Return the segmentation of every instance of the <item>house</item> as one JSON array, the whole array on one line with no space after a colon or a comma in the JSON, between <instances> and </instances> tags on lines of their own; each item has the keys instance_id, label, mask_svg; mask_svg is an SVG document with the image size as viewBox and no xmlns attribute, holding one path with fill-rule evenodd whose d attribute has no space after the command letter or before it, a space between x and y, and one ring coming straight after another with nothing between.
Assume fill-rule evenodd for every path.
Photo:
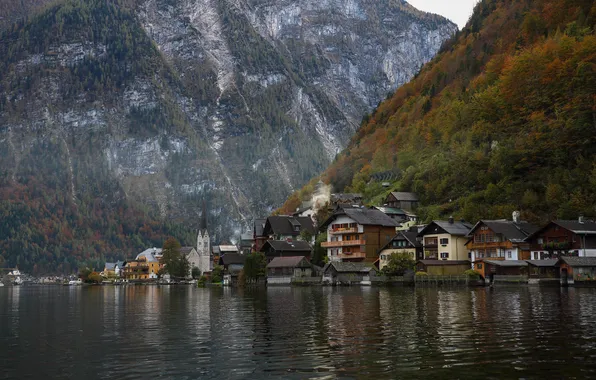
<instances>
[{"instance_id":1,"label":"house","mask_svg":"<svg viewBox=\"0 0 596 380\"><path fill-rule=\"evenodd\" d=\"M419 260L423 258L423 249L422 245L417 238L418 230L412 230L408 231L400 231L386 244L381 249L379 253L379 269L382 270L387 264L392 254L404 252L410 254L413 260Z\"/></svg>"},{"instance_id":2,"label":"house","mask_svg":"<svg viewBox=\"0 0 596 380\"><path fill-rule=\"evenodd\" d=\"M422 229L418 235L422 240L424 252L424 259L429 260L457 260L455 261L469 260L468 250L465 245L468 240L467 236L472 226L464 221L455 221L452 216L448 221L433 221Z\"/></svg>"},{"instance_id":3,"label":"house","mask_svg":"<svg viewBox=\"0 0 596 380\"><path fill-rule=\"evenodd\" d=\"M253 225L253 238L254 242L253 251L258 252L262 247L264 243L268 240L268 236L263 233L265 225L267 218L263 219L255 219Z\"/></svg>"},{"instance_id":4,"label":"house","mask_svg":"<svg viewBox=\"0 0 596 380\"><path fill-rule=\"evenodd\" d=\"M301 204L292 215L294 217L309 217L313 220L315 213L314 203L311 201L303 201Z\"/></svg>"},{"instance_id":5,"label":"house","mask_svg":"<svg viewBox=\"0 0 596 380\"><path fill-rule=\"evenodd\" d=\"M322 224L321 229L327 232L327 241L322 243L322 247L327 249L327 256L330 261L364 261L372 263L378 259L379 251L385 245L395 236L398 223L377 209L341 207Z\"/></svg>"},{"instance_id":6,"label":"house","mask_svg":"<svg viewBox=\"0 0 596 380\"><path fill-rule=\"evenodd\" d=\"M308 242L304 241L296 241L274 240L268 240L265 244L261 249L261 253L262 251L270 262L274 257L295 256L303 256L310 257L312 252L312 247Z\"/></svg>"},{"instance_id":7,"label":"house","mask_svg":"<svg viewBox=\"0 0 596 380\"><path fill-rule=\"evenodd\" d=\"M469 240L465 245L470 252L470 260L473 262L487 258L493 260L526 260L530 259L530 249L529 244L525 240L528 236L537 231L538 227L527 222L519 220L519 213L514 211L513 220L480 220L472 228L468 234Z\"/></svg>"},{"instance_id":8,"label":"house","mask_svg":"<svg viewBox=\"0 0 596 380\"><path fill-rule=\"evenodd\" d=\"M371 276L374 276L377 272L376 268L371 263L361 262L330 262L323 267L323 282L333 284L371 284Z\"/></svg>"},{"instance_id":9,"label":"house","mask_svg":"<svg viewBox=\"0 0 596 380\"><path fill-rule=\"evenodd\" d=\"M104 268L104 270L99 274L102 276L108 278L116 277L120 277L121 275L126 262L122 261L119 261L115 262L111 262L113 263L106 262Z\"/></svg>"},{"instance_id":10,"label":"house","mask_svg":"<svg viewBox=\"0 0 596 380\"><path fill-rule=\"evenodd\" d=\"M308 242L313 244L316 233L316 228L311 218L307 217L279 216L269 216L266 220L262 235L268 236L268 240L301 240L305 235L309 235Z\"/></svg>"},{"instance_id":11,"label":"house","mask_svg":"<svg viewBox=\"0 0 596 380\"><path fill-rule=\"evenodd\" d=\"M507 276L528 277L528 263L523 260L495 260L483 259L485 260L474 262L474 270L476 271L486 280L493 282L495 276Z\"/></svg>"},{"instance_id":12,"label":"house","mask_svg":"<svg viewBox=\"0 0 596 380\"><path fill-rule=\"evenodd\" d=\"M331 211L339 205L355 206L359 206L359 207L363 205L363 195L360 193L335 193L331 194L329 206Z\"/></svg>"},{"instance_id":13,"label":"house","mask_svg":"<svg viewBox=\"0 0 596 380\"><path fill-rule=\"evenodd\" d=\"M289 256L285 257L275 257L267 266L267 284L290 284L294 278L310 278L312 274L312 265L305 256Z\"/></svg>"},{"instance_id":14,"label":"house","mask_svg":"<svg viewBox=\"0 0 596 380\"><path fill-rule=\"evenodd\" d=\"M565 256L596 257L596 222L585 220L582 216L577 220L553 220L526 238L530 246L531 256L531 260L548 259L555 259Z\"/></svg>"},{"instance_id":15,"label":"house","mask_svg":"<svg viewBox=\"0 0 596 380\"><path fill-rule=\"evenodd\" d=\"M560 270L561 283L565 285L574 284L578 282L591 281L596 278L596 257L590 256L563 256L558 259L557 265Z\"/></svg>"},{"instance_id":16,"label":"house","mask_svg":"<svg viewBox=\"0 0 596 380\"><path fill-rule=\"evenodd\" d=\"M247 255L251 253L253 248L254 243L254 239L252 233L243 233L245 234L241 234L240 249L240 253L245 254Z\"/></svg>"},{"instance_id":17,"label":"house","mask_svg":"<svg viewBox=\"0 0 596 380\"><path fill-rule=\"evenodd\" d=\"M529 275L530 279L558 279L560 276L560 271L557 265L558 261L557 259L545 259L543 260L526 260L529 266Z\"/></svg>"},{"instance_id":18,"label":"house","mask_svg":"<svg viewBox=\"0 0 596 380\"><path fill-rule=\"evenodd\" d=\"M237 276L242 269L244 268L245 258L244 256L237 253L227 253L227 254L220 256L218 264L224 268L224 273L234 276Z\"/></svg>"},{"instance_id":19,"label":"house","mask_svg":"<svg viewBox=\"0 0 596 380\"><path fill-rule=\"evenodd\" d=\"M419 201L418 197L415 193L409 192L392 192L387 195L384 201L384 205L388 207L393 208L402 209L408 211L414 211L418 206Z\"/></svg>"},{"instance_id":20,"label":"house","mask_svg":"<svg viewBox=\"0 0 596 380\"><path fill-rule=\"evenodd\" d=\"M470 261L466 260L419 260L416 264L416 272L425 272L431 275L438 275L442 276L449 275L462 275L465 271L470 269Z\"/></svg>"},{"instance_id":21,"label":"house","mask_svg":"<svg viewBox=\"0 0 596 380\"><path fill-rule=\"evenodd\" d=\"M129 280L140 280L157 279L159 271L162 267L155 255L160 254L162 250L158 248L151 248L142 252L136 256L135 260L128 261L124 267L123 276Z\"/></svg>"}]
</instances>

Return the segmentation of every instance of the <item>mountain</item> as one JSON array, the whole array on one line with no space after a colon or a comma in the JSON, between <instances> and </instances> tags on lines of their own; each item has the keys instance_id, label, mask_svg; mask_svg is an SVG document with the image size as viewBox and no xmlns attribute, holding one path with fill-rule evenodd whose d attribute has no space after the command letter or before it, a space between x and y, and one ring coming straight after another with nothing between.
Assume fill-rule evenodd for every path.
<instances>
[{"instance_id":1,"label":"mountain","mask_svg":"<svg viewBox=\"0 0 596 380\"><path fill-rule=\"evenodd\" d=\"M596 215L596 40L594 33L596 6L592 0L563 0L519 1L483 0L477 4L467 26L447 43L432 61L425 65L413 80L401 87L366 118L348 146L320 177L336 191L363 192L368 203L380 203L389 191L415 191L424 205L418 210L423 221L451 215L468 220L510 217L513 210L520 210L526 219L538 222L551 218L576 218L579 214ZM316 179L289 198L282 211L292 210L301 200L310 197ZM394 178L389 187L383 187L378 178Z\"/></svg>"},{"instance_id":2,"label":"mountain","mask_svg":"<svg viewBox=\"0 0 596 380\"><path fill-rule=\"evenodd\" d=\"M49 2L22 1L19 6L4 8L3 19L18 20L0 34L0 184L1 246L4 262L28 269L43 256L44 268L55 269L58 261L75 256L76 262L129 255L176 230L184 244L192 244L192 231L198 227L203 200L208 204L210 230L216 241L233 239L252 222L253 216L266 214L285 200L288 195L326 167L348 142L365 112L369 112L389 92L412 77L456 30L455 25L439 16L422 13L400 0L369 1L365 0L61 0ZM43 9L33 17L33 9Z\"/></svg>"}]
</instances>

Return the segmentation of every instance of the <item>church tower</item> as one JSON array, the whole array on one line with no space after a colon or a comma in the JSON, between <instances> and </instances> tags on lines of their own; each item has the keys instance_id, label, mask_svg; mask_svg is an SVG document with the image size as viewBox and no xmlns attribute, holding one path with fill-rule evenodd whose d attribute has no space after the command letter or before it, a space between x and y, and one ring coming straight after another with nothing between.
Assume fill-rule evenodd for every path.
<instances>
[{"instance_id":1,"label":"church tower","mask_svg":"<svg viewBox=\"0 0 596 380\"><path fill-rule=\"evenodd\" d=\"M206 272L211 272L212 268L211 256L211 252L210 237L207 228L207 217L206 204L203 200L203 207L200 224L198 232L197 241L197 252L199 256L199 269L203 275Z\"/></svg>"}]
</instances>

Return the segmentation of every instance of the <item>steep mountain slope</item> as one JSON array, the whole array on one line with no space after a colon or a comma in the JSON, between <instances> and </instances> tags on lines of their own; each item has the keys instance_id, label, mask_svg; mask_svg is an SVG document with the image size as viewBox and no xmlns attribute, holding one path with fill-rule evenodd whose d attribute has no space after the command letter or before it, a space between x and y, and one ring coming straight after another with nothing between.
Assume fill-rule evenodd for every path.
<instances>
[{"instance_id":1,"label":"steep mountain slope","mask_svg":"<svg viewBox=\"0 0 596 380\"><path fill-rule=\"evenodd\" d=\"M467 219L510 217L512 210L520 209L526 218L537 221L551 217L576 218L579 213L596 215L596 44L594 33L596 6L593 1L577 0L506 1L484 0L478 4L468 24L412 81L398 89L390 99L382 103L362 125L347 148L321 177L337 190L364 192L369 202L379 202L388 191L396 189L416 191L424 206L419 211L424 220L450 215ZM391 188L384 188L375 179L383 172L399 173ZM285 207L285 211L293 209L301 198L307 197L313 186L308 186L290 198Z\"/></svg>"},{"instance_id":2,"label":"steep mountain slope","mask_svg":"<svg viewBox=\"0 0 596 380\"><path fill-rule=\"evenodd\" d=\"M52 204L52 212L62 213L65 208L73 209L64 227L77 231L72 238L86 245L99 210L115 229L127 218L121 209L141 210L130 228L137 236L142 218L183 223L188 232L198 225L201 201L208 200L210 227L218 240L237 236L255 216L269 211L320 170L345 146L362 114L409 77L440 48L441 43L453 33L455 25L439 17L418 12L402 1L329 0L273 1L249 0L58 0L40 15L6 29L0 37L0 159L2 169L2 213L12 216L0 232L2 242L16 242L4 258L13 266L17 256L28 257L29 249L21 247L29 235L20 233L22 225L43 236L42 219L57 229L52 213L37 209L33 215L19 211L21 206ZM65 246L66 237L58 230L56 242L35 241L37 253L48 254L48 262L73 253L74 248ZM131 245L115 243L108 248L131 252ZM102 249L92 249L86 256L96 258ZM102 230L95 239L102 242L105 237ZM85 216L74 225L77 213Z\"/></svg>"}]
</instances>

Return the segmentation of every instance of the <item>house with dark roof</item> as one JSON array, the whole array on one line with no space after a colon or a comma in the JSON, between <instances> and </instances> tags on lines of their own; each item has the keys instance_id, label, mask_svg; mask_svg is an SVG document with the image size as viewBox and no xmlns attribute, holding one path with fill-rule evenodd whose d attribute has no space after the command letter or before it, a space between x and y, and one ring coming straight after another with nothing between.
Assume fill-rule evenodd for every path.
<instances>
[{"instance_id":1,"label":"house with dark roof","mask_svg":"<svg viewBox=\"0 0 596 380\"><path fill-rule=\"evenodd\" d=\"M291 284L293 279L310 278L312 275L312 265L305 256L287 256L285 257L275 257L267 266L267 284Z\"/></svg>"},{"instance_id":2,"label":"house with dark roof","mask_svg":"<svg viewBox=\"0 0 596 380\"><path fill-rule=\"evenodd\" d=\"M596 222L587 220L581 217L577 220L553 220L526 238L530 246L531 259L535 260L544 259L554 259L565 256L592 257L596 257Z\"/></svg>"},{"instance_id":3,"label":"house with dark roof","mask_svg":"<svg viewBox=\"0 0 596 380\"><path fill-rule=\"evenodd\" d=\"M417 239L418 230L411 230L409 231L400 231L386 244L382 247L379 253L379 260L378 267L380 271L387 265L392 254L397 253L408 253L415 261L423 259L423 248L421 242Z\"/></svg>"},{"instance_id":4,"label":"house with dark roof","mask_svg":"<svg viewBox=\"0 0 596 380\"><path fill-rule=\"evenodd\" d=\"M199 268L200 266L200 257L197 251L194 247L182 247L181 246L180 251L181 254L186 256L186 257L189 262L189 270L188 277L192 277L192 269L195 267Z\"/></svg>"},{"instance_id":5,"label":"house with dark roof","mask_svg":"<svg viewBox=\"0 0 596 380\"><path fill-rule=\"evenodd\" d=\"M561 283L564 285L569 285L580 282L587 282L592 283L596 278L596 257L576 256L563 256L558 259L557 265L560 270Z\"/></svg>"},{"instance_id":6,"label":"house with dark roof","mask_svg":"<svg viewBox=\"0 0 596 380\"><path fill-rule=\"evenodd\" d=\"M374 276L377 272L376 268L371 263L361 262L330 262L323 267L323 282L331 284L357 284L370 285L371 281L371 276Z\"/></svg>"},{"instance_id":7,"label":"house with dark roof","mask_svg":"<svg viewBox=\"0 0 596 380\"><path fill-rule=\"evenodd\" d=\"M511 221L506 219L496 220L480 220L472 228L468 234L469 240L465 245L470 252L470 260L474 263L480 263L483 259L496 260L526 260L530 259L530 253L529 244L525 240L529 235L538 230L538 227L525 221L520 221L518 212L514 212L514 217Z\"/></svg>"},{"instance_id":8,"label":"house with dark roof","mask_svg":"<svg viewBox=\"0 0 596 380\"><path fill-rule=\"evenodd\" d=\"M396 208L381 206L374 206L373 208L382 212L391 218L395 220L400 223L408 221L409 219L407 214L404 210Z\"/></svg>"},{"instance_id":9,"label":"house with dark roof","mask_svg":"<svg viewBox=\"0 0 596 380\"><path fill-rule=\"evenodd\" d=\"M314 238L316 234L316 229L313 220L309 217L277 216L269 216L266 220L263 231L263 235L267 236L268 240L286 240L291 241L300 240L305 233L310 235L309 243L314 243Z\"/></svg>"},{"instance_id":10,"label":"house with dark roof","mask_svg":"<svg viewBox=\"0 0 596 380\"><path fill-rule=\"evenodd\" d=\"M364 261L372 263L378 259L379 250L389 242L395 235L399 223L380 211L375 209L345 207L337 209L322 225L320 229L327 232L327 241L322 243L322 247L327 249L327 255L330 261L340 262L345 261Z\"/></svg>"},{"instance_id":11,"label":"house with dark roof","mask_svg":"<svg viewBox=\"0 0 596 380\"><path fill-rule=\"evenodd\" d=\"M445 221L436 220L427 225L418 233L418 237L422 238L423 247L425 260L469 260L468 250L465 245L468 240L467 236L473 225L463 221L455 221L452 217Z\"/></svg>"},{"instance_id":12,"label":"house with dark roof","mask_svg":"<svg viewBox=\"0 0 596 380\"><path fill-rule=\"evenodd\" d=\"M245 258L243 255L236 253L227 253L219 257L218 265L224 267L224 273L236 277L243 268L244 268Z\"/></svg>"},{"instance_id":13,"label":"house with dark roof","mask_svg":"<svg viewBox=\"0 0 596 380\"><path fill-rule=\"evenodd\" d=\"M494 260L486 259L482 261L481 269L475 268L485 280L491 282L495 281L495 276L503 276L516 277L522 281L527 281L528 273L528 263L524 260Z\"/></svg>"},{"instance_id":14,"label":"house with dark roof","mask_svg":"<svg viewBox=\"0 0 596 380\"><path fill-rule=\"evenodd\" d=\"M384 201L384 205L387 207L401 209L408 211L412 211L416 209L418 205L419 200L417 194L410 192L390 192L387 196Z\"/></svg>"},{"instance_id":15,"label":"house with dark roof","mask_svg":"<svg viewBox=\"0 0 596 380\"><path fill-rule=\"evenodd\" d=\"M258 252L266 241L268 240L268 236L263 233L265 225L267 219L265 218L254 219L253 228L253 241L254 239L253 251Z\"/></svg>"},{"instance_id":16,"label":"house with dark roof","mask_svg":"<svg viewBox=\"0 0 596 380\"><path fill-rule=\"evenodd\" d=\"M278 240L268 240L261 249L261 253L262 251L270 262L274 257L295 256L302 256L311 257L312 248L308 242L298 240L294 241Z\"/></svg>"}]
</instances>

